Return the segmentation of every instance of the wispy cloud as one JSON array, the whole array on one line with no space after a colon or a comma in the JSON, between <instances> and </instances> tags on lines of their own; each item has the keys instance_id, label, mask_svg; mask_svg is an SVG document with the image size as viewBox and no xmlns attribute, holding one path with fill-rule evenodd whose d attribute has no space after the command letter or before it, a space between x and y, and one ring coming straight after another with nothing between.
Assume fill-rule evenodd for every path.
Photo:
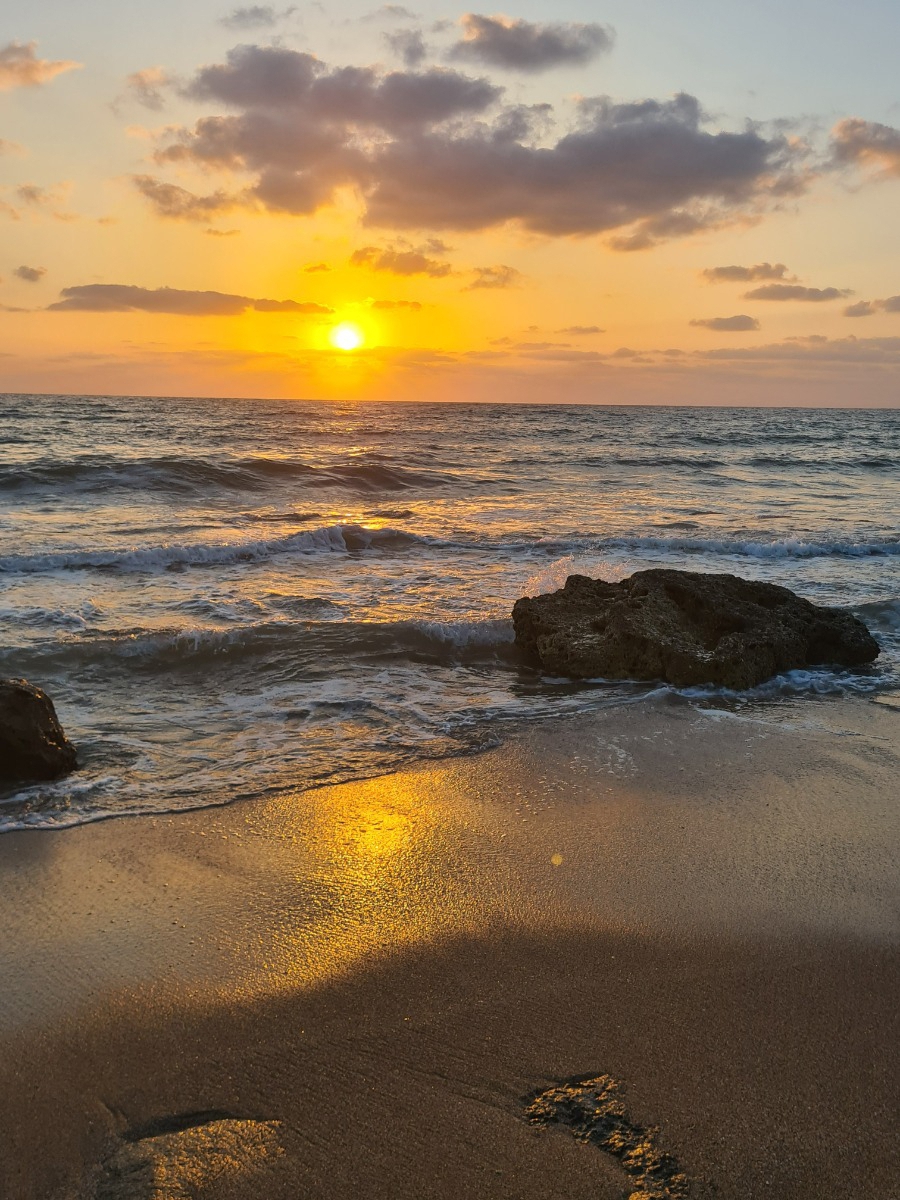
<instances>
[{"instance_id":1,"label":"wispy cloud","mask_svg":"<svg viewBox=\"0 0 900 1200\"><path fill-rule=\"evenodd\" d=\"M835 162L841 165L851 165L867 167L886 177L900 177L900 129L880 123L867 121L859 118L848 118L838 123L832 132L832 149Z\"/></svg>"},{"instance_id":2,"label":"wispy cloud","mask_svg":"<svg viewBox=\"0 0 900 1200\"><path fill-rule=\"evenodd\" d=\"M214 291L185 290L166 287L150 289L132 285L110 284L90 284L63 288L60 294L61 299L47 307L50 312L139 312L173 314L188 316L235 316L251 310L264 313L328 314L332 309L315 303L257 298Z\"/></svg>"},{"instance_id":3,"label":"wispy cloud","mask_svg":"<svg viewBox=\"0 0 900 1200\"><path fill-rule=\"evenodd\" d=\"M386 42L393 53L408 67L413 68L417 67L424 61L428 54L428 48L421 30L397 30L383 35Z\"/></svg>"},{"instance_id":4,"label":"wispy cloud","mask_svg":"<svg viewBox=\"0 0 900 1200\"><path fill-rule=\"evenodd\" d=\"M493 266L477 267L473 268L476 277L464 290L469 291L483 289L502 289L518 287L524 282L525 276L516 268L502 264Z\"/></svg>"},{"instance_id":5,"label":"wispy cloud","mask_svg":"<svg viewBox=\"0 0 900 1200\"><path fill-rule=\"evenodd\" d=\"M70 60L48 60L38 58L36 54L37 42L22 43L17 41L13 41L0 48L0 92L20 87L35 87L43 85L62 73L81 68L83 64Z\"/></svg>"},{"instance_id":6,"label":"wispy cloud","mask_svg":"<svg viewBox=\"0 0 900 1200\"><path fill-rule=\"evenodd\" d=\"M399 275L425 275L435 278L441 278L451 274L452 268L449 263L429 256L429 252L443 253L446 249L440 241L433 240L422 246L396 246L380 247L372 245L363 247L353 252L349 261L353 266L367 266L374 270L388 272Z\"/></svg>"},{"instance_id":7,"label":"wispy cloud","mask_svg":"<svg viewBox=\"0 0 900 1200\"><path fill-rule=\"evenodd\" d=\"M220 24L228 28L244 31L253 29L272 28L281 20L288 18L297 11L297 6L292 6L279 11L270 5L253 5L234 9L230 14L220 18Z\"/></svg>"}]
</instances>

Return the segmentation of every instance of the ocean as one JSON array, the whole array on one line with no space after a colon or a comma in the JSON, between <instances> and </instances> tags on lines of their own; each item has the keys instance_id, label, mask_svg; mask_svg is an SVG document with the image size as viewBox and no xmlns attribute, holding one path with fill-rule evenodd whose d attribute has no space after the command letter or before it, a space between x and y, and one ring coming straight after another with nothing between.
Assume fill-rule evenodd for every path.
<instances>
[{"instance_id":1,"label":"ocean","mask_svg":"<svg viewBox=\"0 0 900 1200\"><path fill-rule=\"evenodd\" d=\"M846 606L867 622L883 650L870 669L792 672L741 696L693 688L687 702L742 710L801 697L872 696L900 688L900 411L355 403L8 395L0 398L0 676L25 677L49 692L82 764L70 778L0 795L0 829L59 827L122 814L172 811L378 774L418 761L476 752L531 722L621 704L672 689L600 680L578 683L543 676L514 648L510 612L516 598L560 587L571 572L618 578L652 565L737 574L787 585L817 603Z\"/></svg>"}]
</instances>

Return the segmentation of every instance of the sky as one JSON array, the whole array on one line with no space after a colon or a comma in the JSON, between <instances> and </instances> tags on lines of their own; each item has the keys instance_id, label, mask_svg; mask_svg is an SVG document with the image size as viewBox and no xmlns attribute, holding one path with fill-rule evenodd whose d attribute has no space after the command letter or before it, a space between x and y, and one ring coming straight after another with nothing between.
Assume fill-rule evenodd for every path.
<instances>
[{"instance_id":1,"label":"sky","mask_svg":"<svg viewBox=\"0 0 900 1200\"><path fill-rule=\"evenodd\" d=\"M852 9L833 0L522 2L504 10L455 10L438 3L248 4L175 0L6 0L0 26L0 392L275 397L300 399L865 406L900 406L900 88L896 68L900 7L894 0L860 0Z\"/></svg>"}]
</instances>

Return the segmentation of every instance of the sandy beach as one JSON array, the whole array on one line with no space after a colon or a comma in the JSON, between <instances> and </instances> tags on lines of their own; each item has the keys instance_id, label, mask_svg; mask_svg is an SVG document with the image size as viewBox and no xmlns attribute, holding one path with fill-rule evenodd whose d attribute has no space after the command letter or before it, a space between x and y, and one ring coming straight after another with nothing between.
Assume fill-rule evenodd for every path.
<instances>
[{"instance_id":1,"label":"sandy beach","mask_svg":"<svg viewBox=\"0 0 900 1200\"><path fill-rule=\"evenodd\" d=\"M488 753L348 785L176 815L104 821L69 830L13 833L0 840L3 937L0 1081L7 1108L0 1192L8 1200L104 1197L610 1197L646 1195L730 1198L891 1197L896 1195L897 984L898 710L888 703L810 701L703 711L683 701L652 700L585 719L549 724ZM630 1124L676 1162L688 1189L651 1192L603 1147L528 1120L528 1099L566 1079L614 1079Z\"/></svg>"}]
</instances>

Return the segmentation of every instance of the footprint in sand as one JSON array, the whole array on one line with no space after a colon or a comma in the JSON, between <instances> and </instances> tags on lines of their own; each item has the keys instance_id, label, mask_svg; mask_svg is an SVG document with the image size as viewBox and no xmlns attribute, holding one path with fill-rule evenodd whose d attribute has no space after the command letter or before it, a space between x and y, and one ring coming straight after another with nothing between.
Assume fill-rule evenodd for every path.
<instances>
[{"instance_id":1,"label":"footprint in sand","mask_svg":"<svg viewBox=\"0 0 900 1200\"><path fill-rule=\"evenodd\" d=\"M226 1180L255 1174L284 1152L277 1139L278 1122L234 1118L228 1114L203 1113L178 1115L158 1120L122 1135L121 1143L103 1162L90 1192L91 1200L192 1200L201 1189Z\"/></svg>"},{"instance_id":2,"label":"footprint in sand","mask_svg":"<svg viewBox=\"0 0 900 1200\"><path fill-rule=\"evenodd\" d=\"M529 1098L525 1112L533 1124L545 1126L558 1125L568 1129L576 1138L589 1142L617 1159L625 1171L634 1178L636 1188L627 1200L683 1200L688 1194L688 1181L675 1158L657 1146L657 1130L640 1126L631 1119L620 1096L622 1085L612 1077L603 1075L594 1078L570 1080Z\"/></svg>"}]
</instances>

